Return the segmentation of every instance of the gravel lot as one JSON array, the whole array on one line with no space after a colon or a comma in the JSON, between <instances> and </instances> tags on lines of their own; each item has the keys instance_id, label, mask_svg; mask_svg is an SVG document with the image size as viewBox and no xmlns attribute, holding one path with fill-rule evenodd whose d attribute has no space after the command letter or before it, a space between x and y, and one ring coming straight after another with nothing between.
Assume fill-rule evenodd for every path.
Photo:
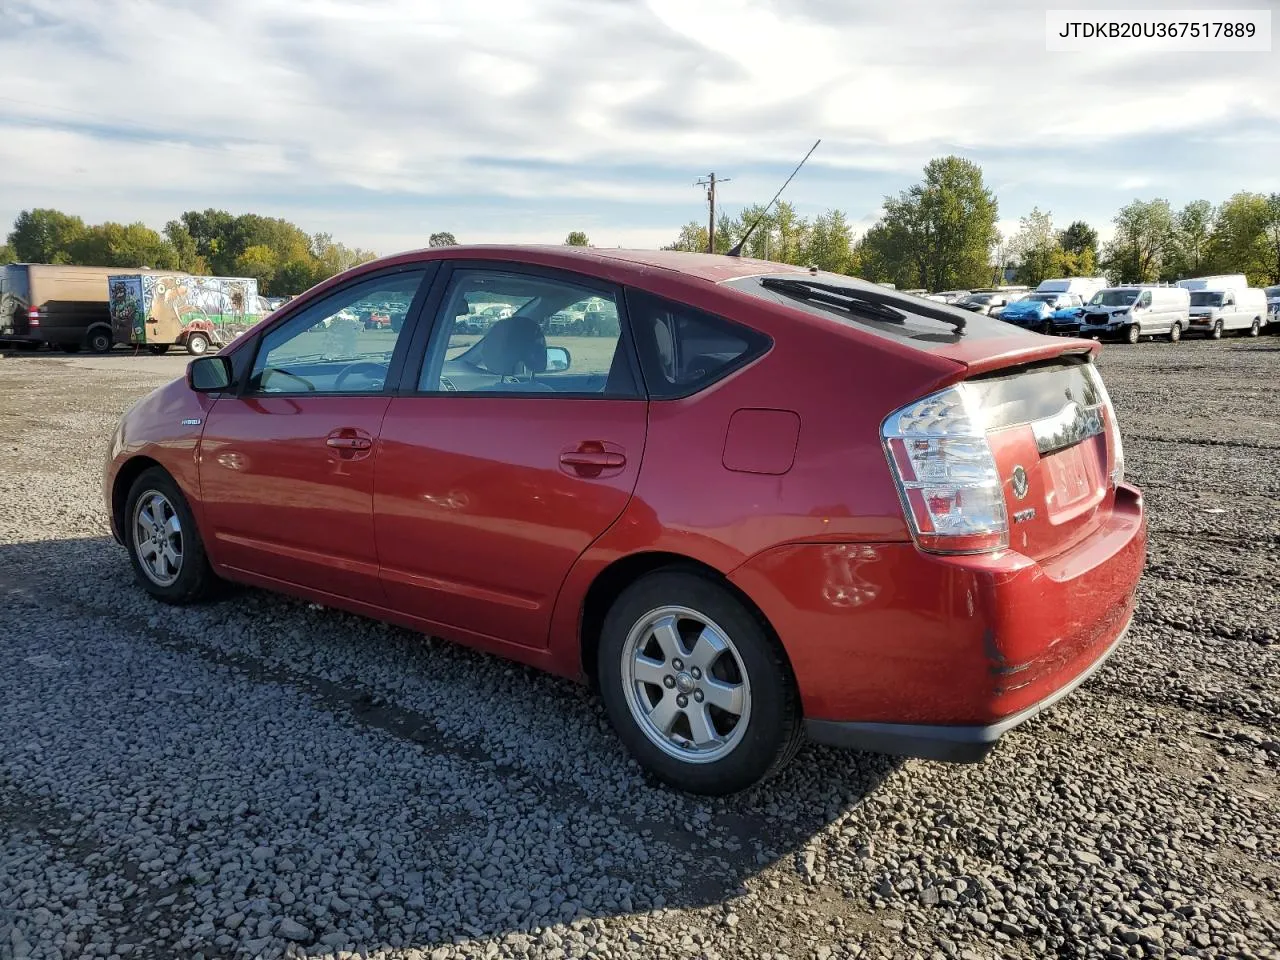
<instances>
[{"instance_id":1,"label":"gravel lot","mask_svg":"<svg viewBox=\"0 0 1280 960\"><path fill-rule=\"evenodd\" d=\"M1280 339L1107 346L1102 366L1122 415L1130 476L1148 492L1152 549L1132 638L1094 680L1050 712L1011 735L985 764L964 768L806 747L784 776L749 795L718 802L687 798L647 784L608 729L600 703L574 685L373 622L250 590L196 611L163 608L134 587L125 553L109 539L99 489L102 454L117 416L133 398L182 370L177 358L117 357L92 362L26 354L0 358L0 957L11 957L615 957L1280 957L1280 596Z\"/></svg>"}]
</instances>

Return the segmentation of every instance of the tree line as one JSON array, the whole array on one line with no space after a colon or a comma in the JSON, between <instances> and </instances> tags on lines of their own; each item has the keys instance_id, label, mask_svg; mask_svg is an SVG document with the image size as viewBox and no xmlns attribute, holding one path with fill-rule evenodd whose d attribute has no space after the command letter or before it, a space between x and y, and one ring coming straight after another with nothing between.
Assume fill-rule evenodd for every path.
<instances>
[{"instance_id":1,"label":"tree line","mask_svg":"<svg viewBox=\"0 0 1280 960\"><path fill-rule=\"evenodd\" d=\"M791 204L779 203L765 216L760 206L747 207L735 218L722 213L716 223L715 244L717 253L728 252L757 220L761 222L743 248L743 255L820 268L896 285L899 289L969 289L1013 281L1034 286L1047 277L1090 276L1102 272L1114 282L1170 281L1197 274L1244 273L1255 287L1280 283L1280 193L1238 192L1219 205L1198 199L1175 211L1167 199L1134 200L1115 214L1113 239L1100 247L1097 229L1081 219L1057 230L1051 212L1036 208L1020 219L1018 231L1003 237L998 228L998 203L977 163L950 155L927 163L922 181L884 200L883 215L856 241L844 211L833 209L810 220L798 216ZM708 227L691 220L665 250L707 251Z\"/></svg>"},{"instance_id":2,"label":"tree line","mask_svg":"<svg viewBox=\"0 0 1280 960\"><path fill-rule=\"evenodd\" d=\"M264 295L294 295L333 275L376 257L374 252L336 242L329 233L308 234L290 221L248 213L237 216L223 210L186 211L158 232L140 222L87 224L79 217L53 209L39 208L20 212L0 252L0 263L18 262L151 268L206 275L253 277ZM457 242L451 232L432 233L430 246L452 245Z\"/></svg>"}]
</instances>

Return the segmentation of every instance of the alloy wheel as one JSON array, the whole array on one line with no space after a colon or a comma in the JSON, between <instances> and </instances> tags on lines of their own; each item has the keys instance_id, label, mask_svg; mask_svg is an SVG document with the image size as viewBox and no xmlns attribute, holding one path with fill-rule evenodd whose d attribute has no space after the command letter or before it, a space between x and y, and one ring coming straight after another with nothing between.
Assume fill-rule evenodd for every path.
<instances>
[{"instance_id":1,"label":"alloy wheel","mask_svg":"<svg viewBox=\"0 0 1280 960\"><path fill-rule=\"evenodd\" d=\"M723 758L738 746L747 729L751 710L751 687L739 652L726 632L704 615L686 607L667 606L650 611L632 627L622 647L622 674L625 697L632 717L648 739L668 755L688 763L711 763Z\"/></svg>"},{"instance_id":2,"label":"alloy wheel","mask_svg":"<svg viewBox=\"0 0 1280 960\"><path fill-rule=\"evenodd\" d=\"M181 523L174 506L165 495L154 489L145 491L137 499L133 516L133 539L135 552L145 575L160 587L171 586L181 574L183 557L183 539Z\"/></svg>"}]
</instances>

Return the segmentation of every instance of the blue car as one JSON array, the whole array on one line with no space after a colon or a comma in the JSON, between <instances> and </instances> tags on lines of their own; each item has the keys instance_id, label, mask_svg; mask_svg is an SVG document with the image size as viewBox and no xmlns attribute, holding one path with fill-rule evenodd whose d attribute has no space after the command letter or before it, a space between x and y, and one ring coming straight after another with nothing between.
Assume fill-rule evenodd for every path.
<instances>
[{"instance_id":1,"label":"blue car","mask_svg":"<svg viewBox=\"0 0 1280 960\"><path fill-rule=\"evenodd\" d=\"M1029 294L1005 307L1000 316L1001 320L1046 334L1072 332L1079 329L1079 313L1083 305L1082 299L1076 294L1045 292Z\"/></svg>"}]
</instances>

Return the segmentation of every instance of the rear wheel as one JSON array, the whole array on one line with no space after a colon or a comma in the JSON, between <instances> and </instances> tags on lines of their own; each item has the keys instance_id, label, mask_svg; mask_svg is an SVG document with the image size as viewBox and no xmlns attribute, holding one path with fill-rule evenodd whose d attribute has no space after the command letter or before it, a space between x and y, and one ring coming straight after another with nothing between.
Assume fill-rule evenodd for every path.
<instances>
[{"instance_id":1,"label":"rear wheel","mask_svg":"<svg viewBox=\"0 0 1280 960\"><path fill-rule=\"evenodd\" d=\"M727 588L700 574L679 570L656 571L631 585L620 595L606 617L600 640L599 677L602 698L616 731L638 762L657 778L683 791L723 796L742 790L777 772L792 758L801 741L801 711L789 663L763 622Z\"/></svg>"},{"instance_id":2,"label":"rear wheel","mask_svg":"<svg viewBox=\"0 0 1280 960\"><path fill-rule=\"evenodd\" d=\"M1223 324L1220 319L1214 322L1210 335L1211 339L1218 340L1222 338L1223 334Z\"/></svg>"},{"instance_id":3,"label":"rear wheel","mask_svg":"<svg viewBox=\"0 0 1280 960\"><path fill-rule=\"evenodd\" d=\"M1249 332L1249 337L1258 337L1260 333L1261 327L1259 320L1255 318L1252 323Z\"/></svg>"},{"instance_id":4,"label":"rear wheel","mask_svg":"<svg viewBox=\"0 0 1280 960\"><path fill-rule=\"evenodd\" d=\"M210 341L206 334L198 332L193 332L186 338L186 348L188 353L195 356L200 356L204 354L208 351L210 345Z\"/></svg>"},{"instance_id":5,"label":"rear wheel","mask_svg":"<svg viewBox=\"0 0 1280 960\"><path fill-rule=\"evenodd\" d=\"M162 355L168 352L170 345L168 344L152 344L148 346L148 351L154 355Z\"/></svg>"},{"instance_id":6,"label":"rear wheel","mask_svg":"<svg viewBox=\"0 0 1280 960\"><path fill-rule=\"evenodd\" d=\"M1175 343L1180 341L1182 334L1181 324L1175 322L1171 328L1168 336L1168 340Z\"/></svg>"},{"instance_id":7,"label":"rear wheel","mask_svg":"<svg viewBox=\"0 0 1280 960\"><path fill-rule=\"evenodd\" d=\"M1140 339L1141 333L1139 325L1135 323L1128 326L1125 335L1127 344L1137 344Z\"/></svg>"},{"instance_id":8,"label":"rear wheel","mask_svg":"<svg viewBox=\"0 0 1280 960\"><path fill-rule=\"evenodd\" d=\"M112 346L112 339L110 331L100 328L89 332L86 338L86 345L91 352L98 354L104 354L110 351Z\"/></svg>"},{"instance_id":9,"label":"rear wheel","mask_svg":"<svg viewBox=\"0 0 1280 960\"><path fill-rule=\"evenodd\" d=\"M215 593L218 581L210 566L192 513L183 494L167 472L157 467L144 471L133 484L127 497L123 521L125 539L137 581L150 595L166 603L181 605L206 599Z\"/></svg>"}]
</instances>

